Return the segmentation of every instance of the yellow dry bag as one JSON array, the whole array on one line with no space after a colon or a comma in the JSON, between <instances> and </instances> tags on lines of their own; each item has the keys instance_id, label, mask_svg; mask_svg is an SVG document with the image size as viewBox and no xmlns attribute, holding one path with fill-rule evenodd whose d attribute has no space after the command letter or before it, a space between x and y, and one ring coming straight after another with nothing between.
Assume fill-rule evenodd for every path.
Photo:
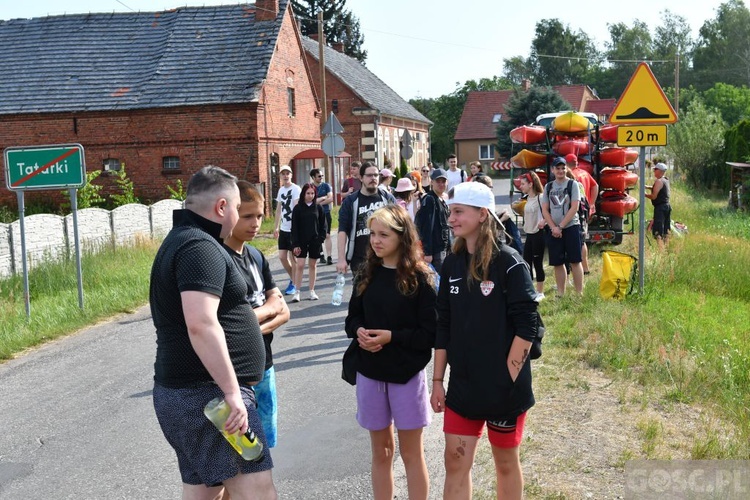
<instances>
[{"instance_id":1,"label":"yellow dry bag","mask_svg":"<svg viewBox=\"0 0 750 500\"><path fill-rule=\"evenodd\" d=\"M600 284L600 295L606 299L623 299L625 296L633 291L637 268L637 258L628 254L610 250L601 252L603 264L602 276Z\"/></svg>"}]
</instances>

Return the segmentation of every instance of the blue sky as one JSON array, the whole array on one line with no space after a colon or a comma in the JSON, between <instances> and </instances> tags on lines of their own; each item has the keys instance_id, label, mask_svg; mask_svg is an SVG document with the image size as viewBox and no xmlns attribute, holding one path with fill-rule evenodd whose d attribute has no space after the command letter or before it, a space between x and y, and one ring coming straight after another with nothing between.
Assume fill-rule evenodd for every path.
<instances>
[{"instance_id":1,"label":"blue sky","mask_svg":"<svg viewBox=\"0 0 750 500\"><path fill-rule=\"evenodd\" d=\"M346 4L359 18L368 53L367 66L405 99L416 97L435 97L452 92L459 84L471 79L495 76L501 74L503 58L528 55L536 24L541 19L557 18L574 30L581 29L591 36L601 49L608 38L607 24L622 22L630 25L637 18L653 29L658 25L663 11L667 9L686 18L692 27L694 38L703 22L715 17L716 8L724 2L720 0L705 0L701 2L686 2L682 0L631 0L627 2L578 0L574 2L544 0L511 2L500 0L347 0ZM18 1L0 0L0 18L6 19L75 13L100 12L156 11L187 5L235 4L239 2L203 0L35 0ZM617 7L606 10L608 4Z\"/></svg>"}]
</instances>

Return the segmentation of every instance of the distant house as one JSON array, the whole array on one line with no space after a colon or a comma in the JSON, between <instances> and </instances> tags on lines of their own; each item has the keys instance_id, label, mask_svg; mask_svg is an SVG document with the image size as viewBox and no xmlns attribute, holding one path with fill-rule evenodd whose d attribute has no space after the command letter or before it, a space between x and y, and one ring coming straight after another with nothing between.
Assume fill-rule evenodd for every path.
<instances>
[{"instance_id":1,"label":"distant house","mask_svg":"<svg viewBox=\"0 0 750 500\"><path fill-rule=\"evenodd\" d=\"M76 14L0 22L0 124L0 147L71 143L83 144L88 172L100 170L105 173L95 181L111 191L115 179L105 174L125 167L139 197L147 201L168 197L167 185L187 181L194 172L208 164L220 165L239 177L257 184L267 196L273 192L275 172L301 151L320 145L320 111L302 46L298 27L286 0L259 0L254 4L206 7L187 7L152 13ZM0 187L0 204L15 200L15 195ZM58 193L27 193L27 199L43 200Z\"/></svg>"},{"instance_id":2,"label":"distant house","mask_svg":"<svg viewBox=\"0 0 750 500\"><path fill-rule=\"evenodd\" d=\"M400 165L401 153L400 143L404 130L408 130L412 138L413 155L407 162L410 168L417 168L430 161L430 121L357 60L342 53L343 47L334 48L326 46L324 50L324 60L326 68L326 98L327 110L334 113L344 128L345 152L355 159L374 161L381 169L387 161L396 166ZM312 74L319 75L319 46L317 41L303 36L303 42ZM317 95L321 96L319 79L315 76L314 81ZM343 171L337 174L337 182L341 177Z\"/></svg>"},{"instance_id":3,"label":"distant house","mask_svg":"<svg viewBox=\"0 0 750 500\"><path fill-rule=\"evenodd\" d=\"M505 113L505 105L516 90L503 90L501 91L479 91L469 92L467 99L454 139L459 164L467 164L473 161L480 161L487 167L495 169L510 169L510 162L500 158L495 149L497 138L496 130L500 121L507 120ZM593 90L585 85L567 85L553 87L574 110L596 113L602 122L606 122L615 106L615 99L600 100ZM529 84L527 80L521 90L529 90Z\"/></svg>"}]
</instances>

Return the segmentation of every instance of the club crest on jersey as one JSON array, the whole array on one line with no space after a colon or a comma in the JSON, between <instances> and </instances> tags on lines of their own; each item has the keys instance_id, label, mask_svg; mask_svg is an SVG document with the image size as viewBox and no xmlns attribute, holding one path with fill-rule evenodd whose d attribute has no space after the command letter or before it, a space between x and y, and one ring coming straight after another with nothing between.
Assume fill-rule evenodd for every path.
<instances>
[{"instance_id":1,"label":"club crest on jersey","mask_svg":"<svg viewBox=\"0 0 750 500\"><path fill-rule=\"evenodd\" d=\"M490 281L484 281L480 283L480 289L483 295L485 296L489 296L492 291L493 290L495 285L494 282Z\"/></svg>"}]
</instances>

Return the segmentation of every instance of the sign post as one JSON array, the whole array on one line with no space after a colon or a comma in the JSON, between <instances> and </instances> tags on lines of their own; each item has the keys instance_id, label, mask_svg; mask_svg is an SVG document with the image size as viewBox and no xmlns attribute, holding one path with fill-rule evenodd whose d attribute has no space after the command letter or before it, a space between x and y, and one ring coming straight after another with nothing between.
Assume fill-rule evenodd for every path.
<instances>
[{"instance_id":1,"label":"sign post","mask_svg":"<svg viewBox=\"0 0 750 500\"><path fill-rule=\"evenodd\" d=\"M328 178L331 180L334 199L335 201L337 195L336 191L338 183L336 176L338 166L335 161L335 157L345 148L345 144L344 139L340 136L344 131L343 127L332 111L320 134L325 136L322 142L322 148L326 155L330 158L331 174Z\"/></svg>"},{"instance_id":2,"label":"sign post","mask_svg":"<svg viewBox=\"0 0 750 500\"><path fill-rule=\"evenodd\" d=\"M83 296L81 260L77 216L77 189L84 186L86 182L86 171L83 146L78 144L20 147L8 147L4 151L6 185L9 190L17 192L21 238L22 263L24 284L24 296L27 320L30 318L30 303L24 217L25 212L24 191L35 190L69 189L73 222L78 284L79 307L83 309Z\"/></svg>"},{"instance_id":3,"label":"sign post","mask_svg":"<svg viewBox=\"0 0 750 500\"><path fill-rule=\"evenodd\" d=\"M622 125L618 127L618 147L639 146L639 175L640 179L639 196L640 211L639 216L639 292L643 295L645 278L645 146L667 145L666 125L677 122L677 116L648 65L642 62L637 67L611 115L610 123Z\"/></svg>"}]
</instances>

